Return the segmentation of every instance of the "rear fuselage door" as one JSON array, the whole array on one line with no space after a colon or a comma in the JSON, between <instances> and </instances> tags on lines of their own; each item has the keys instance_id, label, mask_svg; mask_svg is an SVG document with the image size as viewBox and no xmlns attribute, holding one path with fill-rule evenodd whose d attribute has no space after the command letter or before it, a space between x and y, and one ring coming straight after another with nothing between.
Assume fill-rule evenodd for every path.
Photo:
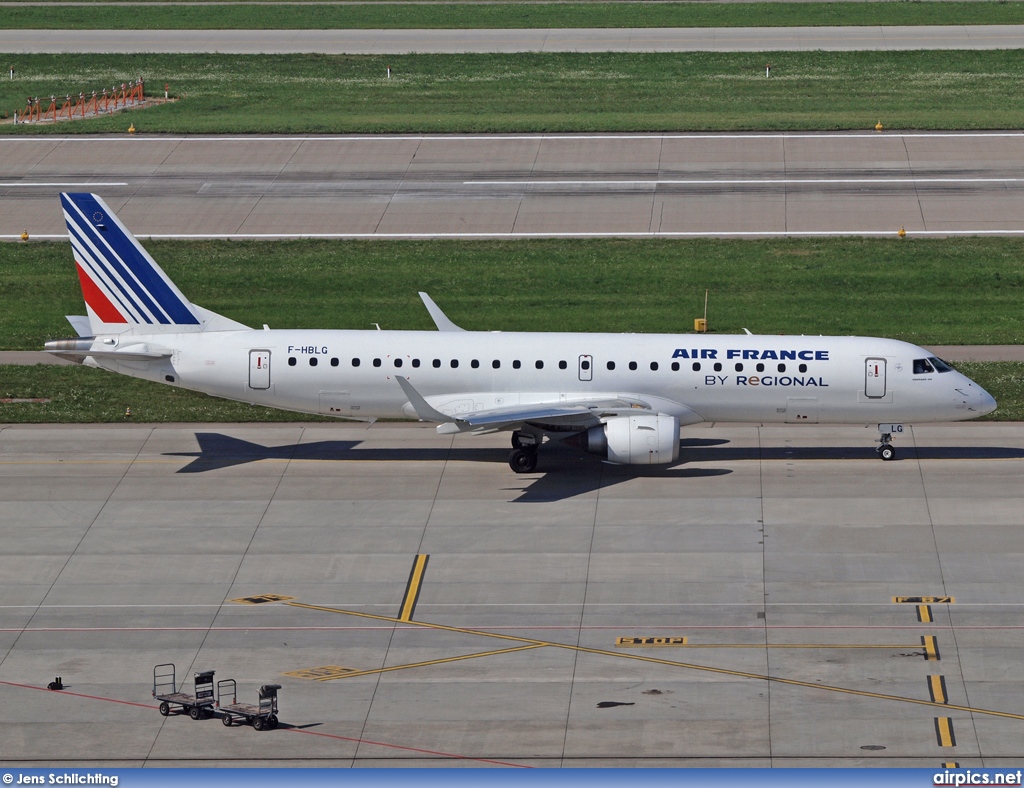
<instances>
[{"instance_id":1,"label":"rear fuselage door","mask_svg":"<svg viewBox=\"0 0 1024 788\"><path fill-rule=\"evenodd\" d=\"M269 389L271 384L270 371L270 350L250 350L249 357L249 385L250 389L263 390Z\"/></svg>"},{"instance_id":2,"label":"rear fuselage door","mask_svg":"<svg viewBox=\"0 0 1024 788\"><path fill-rule=\"evenodd\" d=\"M579 381L591 381L593 378L593 357L590 355L579 355Z\"/></svg>"},{"instance_id":3,"label":"rear fuselage door","mask_svg":"<svg viewBox=\"0 0 1024 788\"><path fill-rule=\"evenodd\" d=\"M871 398L881 398L886 396L886 359L882 358L867 358L865 364L865 396Z\"/></svg>"}]
</instances>

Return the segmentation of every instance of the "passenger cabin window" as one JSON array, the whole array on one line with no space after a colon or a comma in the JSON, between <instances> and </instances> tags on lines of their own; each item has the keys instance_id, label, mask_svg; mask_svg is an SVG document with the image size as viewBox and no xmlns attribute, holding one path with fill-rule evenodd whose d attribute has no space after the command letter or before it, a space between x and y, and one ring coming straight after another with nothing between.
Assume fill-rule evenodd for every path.
<instances>
[{"instance_id":1,"label":"passenger cabin window","mask_svg":"<svg viewBox=\"0 0 1024 788\"><path fill-rule=\"evenodd\" d=\"M417 358L413 358L415 359L412 359L411 363L414 368L419 368L421 363L419 359Z\"/></svg>"},{"instance_id":2,"label":"passenger cabin window","mask_svg":"<svg viewBox=\"0 0 1024 788\"><path fill-rule=\"evenodd\" d=\"M332 357L330 363L332 367L336 367L339 366L339 359L335 357Z\"/></svg>"},{"instance_id":3,"label":"passenger cabin window","mask_svg":"<svg viewBox=\"0 0 1024 788\"><path fill-rule=\"evenodd\" d=\"M692 366L692 370L696 372L702 371L701 370L701 363L699 362L693 362Z\"/></svg>"},{"instance_id":4,"label":"passenger cabin window","mask_svg":"<svg viewBox=\"0 0 1024 788\"><path fill-rule=\"evenodd\" d=\"M658 362L651 362L650 365L650 369L653 371L657 371L659 367Z\"/></svg>"},{"instance_id":5,"label":"passenger cabin window","mask_svg":"<svg viewBox=\"0 0 1024 788\"><path fill-rule=\"evenodd\" d=\"M580 366L582 370L586 371L590 369L590 361L588 360L583 360L580 362Z\"/></svg>"},{"instance_id":6,"label":"passenger cabin window","mask_svg":"<svg viewBox=\"0 0 1024 788\"><path fill-rule=\"evenodd\" d=\"M778 372L782 373L786 372L786 366L784 363L780 363L777 367Z\"/></svg>"},{"instance_id":7,"label":"passenger cabin window","mask_svg":"<svg viewBox=\"0 0 1024 788\"><path fill-rule=\"evenodd\" d=\"M954 371L952 367L946 362L936 357L929 357L928 360L933 366L938 373L944 373Z\"/></svg>"},{"instance_id":8,"label":"passenger cabin window","mask_svg":"<svg viewBox=\"0 0 1024 788\"><path fill-rule=\"evenodd\" d=\"M492 361L492 368L495 369L499 369L500 367L500 360L496 359Z\"/></svg>"},{"instance_id":9,"label":"passenger cabin window","mask_svg":"<svg viewBox=\"0 0 1024 788\"><path fill-rule=\"evenodd\" d=\"M439 359L434 358L432 362L432 366L435 368L440 368L441 364L441 363L440 359Z\"/></svg>"},{"instance_id":10,"label":"passenger cabin window","mask_svg":"<svg viewBox=\"0 0 1024 788\"><path fill-rule=\"evenodd\" d=\"M541 360L537 360L535 363L535 368L539 370L543 369L544 367L544 362Z\"/></svg>"},{"instance_id":11,"label":"passenger cabin window","mask_svg":"<svg viewBox=\"0 0 1024 788\"><path fill-rule=\"evenodd\" d=\"M714 371L718 372L722 371L722 366L721 362L716 362L714 365Z\"/></svg>"},{"instance_id":12,"label":"passenger cabin window","mask_svg":"<svg viewBox=\"0 0 1024 788\"><path fill-rule=\"evenodd\" d=\"M456 369L459 365L459 361L456 359L451 359L450 364L451 368Z\"/></svg>"},{"instance_id":13,"label":"passenger cabin window","mask_svg":"<svg viewBox=\"0 0 1024 788\"><path fill-rule=\"evenodd\" d=\"M521 367L521 361L519 360L514 360L512 363L513 368L516 369L520 369Z\"/></svg>"},{"instance_id":14,"label":"passenger cabin window","mask_svg":"<svg viewBox=\"0 0 1024 788\"><path fill-rule=\"evenodd\" d=\"M402 367L404 361L400 358L396 358L394 361L394 365L397 369L398 368Z\"/></svg>"},{"instance_id":15,"label":"passenger cabin window","mask_svg":"<svg viewBox=\"0 0 1024 788\"><path fill-rule=\"evenodd\" d=\"M353 358L351 363L353 367L359 367L361 362L359 358Z\"/></svg>"},{"instance_id":16,"label":"passenger cabin window","mask_svg":"<svg viewBox=\"0 0 1024 788\"><path fill-rule=\"evenodd\" d=\"M672 363L671 367L672 371L678 371L680 370L680 366L679 362L672 362Z\"/></svg>"},{"instance_id":17,"label":"passenger cabin window","mask_svg":"<svg viewBox=\"0 0 1024 788\"><path fill-rule=\"evenodd\" d=\"M475 359L471 360L471 368L475 369L479 368L480 364L479 360Z\"/></svg>"},{"instance_id":18,"label":"passenger cabin window","mask_svg":"<svg viewBox=\"0 0 1024 788\"><path fill-rule=\"evenodd\" d=\"M806 373L808 368L806 364L800 364L798 368L799 372L802 373Z\"/></svg>"},{"instance_id":19,"label":"passenger cabin window","mask_svg":"<svg viewBox=\"0 0 1024 788\"><path fill-rule=\"evenodd\" d=\"M298 363L295 357L289 357L288 361L288 365L290 366L294 366Z\"/></svg>"},{"instance_id":20,"label":"passenger cabin window","mask_svg":"<svg viewBox=\"0 0 1024 788\"><path fill-rule=\"evenodd\" d=\"M319 360L315 357L310 357L309 360L309 364L312 368L313 367L317 366Z\"/></svg>"},{"instance_id":21,"label":"passenger cabin window","mask_svg":"<svg viewBox=\"0 0 1024 788\"><path fill-rule=\"evenodd\" d=\"M381 359L380 358L377 358L373 359L373 366L376 367L380 367L382 363Z\"/></svg>"},{"instance_id":22,"label":"passenger cabin window","mask_svg":"<svg viewBox=\"0 0 1024 788\"><path fill-rule=\"evenodd\" d=\"M737 362L735 365L735 371L740 372L742 372L745 366L741 363Z\"/></svg>"},{"instance_id":23,"label":"passenger cabin window","mask_svg":"<svg viewBox=\"0 0 1024 788\"><path fill-rule=\"evenodd\" d=\"M606 366L609 371L611 371L615 369L615 362L613 361L608 361Z\"/></svg>"},{"instance_id":24,"label":"passenger cabin window","mask_svg":"<svg viewBox=\"0 0 1024 788\"><path fill-rule=\"evenodd\" d=\"M635 371L637 368L637 362L633 361L631 361L628 366L631 371Z\"/></svg>"},{"instance_id":25,"label":"passenger cabin window","mask_svg":"<svg viewBox=\"0 0 1024 788\"><path fill-rule=\"evenodd\" d=\"M568 365L566 360L561 360L558 365L560 370L566 370Z\"/></svg>"},{"instance_id":26,"label":"passenger cabin window","mask_svg":"<svg viewBox=\"0 0 1024 788\"><path fill-rule=\"evenodd\" d=\"M764 372L766 366L762 363L758 363L756 366L756 371L760 373L760 372Z\"/></svg>"}]
</instances>

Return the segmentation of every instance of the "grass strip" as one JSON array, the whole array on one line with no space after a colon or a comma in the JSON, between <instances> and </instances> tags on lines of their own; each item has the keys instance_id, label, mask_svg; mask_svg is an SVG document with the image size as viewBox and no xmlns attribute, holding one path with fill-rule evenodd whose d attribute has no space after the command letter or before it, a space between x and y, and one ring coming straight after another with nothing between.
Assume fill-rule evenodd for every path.
<instances>
[{"instance_id":1,"label":"grass strip","mask_svg":"<svg viewBox=\"0 0 1024 788\"><path fill-rule=\"evenodd\" d=\"M169 83L179 102L129 114L51 124L24 125L0 124L0 134L123 132L131 121L142 132L191 133L571 132L595 131L869 129L880 119L889 129L1011 129L1024 127L1024 60L1017 51L840 52L771 53L772 77L764 78L766 55L755 53L557 53L377 56L99 55L12 55L17 79L0 79L0 115L24 108L26 96L59 96L143 76L154 91ZM389 64L394 78L385 78Z\"/></svg>"},{"instance_id":2,"label":"grass strip","mask_svg":"<svg viewBox=\"0 0 1024 788\"><path fill-rule=\"evenodd\" d=\"M85 367L29 366L0 366L0 398L44 398L52 401L44 403L0 403L0 423L118 423L127 421L124 410L131 408L131 421L152 423L329 421L321 417L292 413L218 399L205 395ZM987 421L1024 421L1024 363L1017 362L957 363L957 368L976 381L994 396L999 404L998 411L981 419Z\"/></svg>"},{"instance_id":3,"label":"grass strip","mask_svg":"<svg viewBox=\"0 0 1024 788\"><path fill-rule=\"evenodd\" d=\"M218 5L149 6L145 3L74 7L42 5L4 8L0 18L0 28L11 29L345 29L590 28L847 26L940 25L999 25L1024 23L1024 2L899 2L719 3L524 3L476 4L471 3L324 5L245 3Z\"/></svg>"},{"instance_id":4,"label":"grass strip","mask_svg":"<svg viewBox=\"0 0 1024 788\"><path fill-rule=\"evenodd\" d=\"M709 322L712 331L738 333L745 327L757 333L888 336L923 344L1024 344L1024 238L900 239L662 240L569 239L502 241L428 241L146 242L146 247L186 295L196 303L249 325L282 328L368 329L377 321L386 329L434 329L416 293L428 291L456 323L473 330L686 333L703 311L705 289L710 290ZM72 333L63 315L85 313L68 243L0 244L0 349L41 349L43 341Z\"/></svg>"}]
</instances>

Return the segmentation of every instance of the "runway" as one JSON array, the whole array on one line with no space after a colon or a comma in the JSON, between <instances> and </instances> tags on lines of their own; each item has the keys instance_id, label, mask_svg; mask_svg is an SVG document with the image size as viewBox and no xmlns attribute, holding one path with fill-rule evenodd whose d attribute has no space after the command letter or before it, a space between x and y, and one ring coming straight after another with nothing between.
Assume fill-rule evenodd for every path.
<instances>
[{"instance_id":1,"label":"runway","mask_svg":"<svg viewBox=\"0 0 1024 788\"><path fill-rule=\"evenodd\" d=\"M1017 132L941 133L851 133L559 135L188 137L0 137L0 238L15 240L25 229L33 239L67 238L57 196L60 191L99 192L134 233L142 237L518 238L552 236L693 237L705 236L894 235L902 225L909 235L1018 234L1024 231L1024 134Z\"/></svg>"},{"instance_id":2,"label":"runway","mask_svg":"<svg viewBox=\"0 0 1024 788\"><path fill-rule=\"evenodd\" d=\"M671 52L715 51L719 52L900 50L1013 49L1024 48L1024 25L957 25L953 26L867 26L767 28L585 28L573 29L261 30L0 30L0 51L11 53L174 53L277 54L294 53L361 54L533 52Z\"/></svg>"},{"instance_id":3,"label":"runway","mask_svg":"<svg viewBox=\"0 0 1024 788\"><path fill-rule=\"evenodd\" d=\"M684 430L681 465L659 470L615 468L562 447L544 447L538 474L516 476L506 467L507 436L441 437L427 425L30 426L0 428L0 734L4 764L100 765L853 766L1014 766L1024 733L1022 560L1024 424L919 425L900 441L901 458L885 465L873 456L874 430L847 427L702 425ZM207 668L238 682L240 698L253 703L258 685L279 682L282 726L271 733L159 714L150 694L153 665L174 662L181 680ZM59 674L66 691L40 689Z\"/></svg>"}]
</instances>

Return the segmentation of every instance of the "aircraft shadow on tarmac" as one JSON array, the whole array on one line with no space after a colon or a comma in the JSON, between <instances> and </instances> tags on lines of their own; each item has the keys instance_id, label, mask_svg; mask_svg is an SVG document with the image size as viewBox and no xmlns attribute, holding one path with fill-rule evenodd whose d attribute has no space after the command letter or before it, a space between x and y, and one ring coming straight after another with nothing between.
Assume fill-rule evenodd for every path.
<instances>
[{"instance_id":1,"label":"aircraft shadow on tarmac","mask_svg":"<svg viewBox=\"0 0 1024 788\"><path fill-rule=\"evenodd\" d=\"M701 464L735 461L819 460L875 460L876 454L871 444L833 447L781 446L730 446L726 439L687 438L680 441L680 462L675 466L622 466L612 465L556 441L544 445L537 473L511 477L528 484L505 488L510 492L519 492L518 502L539 502L566 499L638 478L669 479L697 479L731 474L731 469L694 467ZM218 433L199 433L195 434L200 449L196 452L170 452L166 456L193 457L193 461L176 472L181 473L204 473L264 460L321 461L455 461L505 464L508 450L487 447L475 448L361 448L362 441L323 441L266 446ZM1005 447L959 447L937 446L915 447L900 443L897 461L920 459L1024 459L1024 449Z\"/></svg>"},{"instance_id":2,"label":"aircraft shadow on tarmac","mask_svg":"<svg viewBox=\"0 0 1024 788\"><path fill-rule=\"evenodd\" d=\"M167 452L164 456L193 457L193 461L180 469L176 473L204 473L265 460L307 461L311 460L338 461L451 461L506 464L509 450L490 448L361 448L361 441L323 441L266 446L219 433L199 433L195 436L199 446L198 452ZM689 479L727 475L732 470L657 466L617 466L604 463L598 458L557 442L544 445L538 474L515 476L510 469L509 476L529 484L505 489L521 494L515 499L520 502L539 502L565 499L640 477L671 479Z\"/></svg>"}]
</instances>

